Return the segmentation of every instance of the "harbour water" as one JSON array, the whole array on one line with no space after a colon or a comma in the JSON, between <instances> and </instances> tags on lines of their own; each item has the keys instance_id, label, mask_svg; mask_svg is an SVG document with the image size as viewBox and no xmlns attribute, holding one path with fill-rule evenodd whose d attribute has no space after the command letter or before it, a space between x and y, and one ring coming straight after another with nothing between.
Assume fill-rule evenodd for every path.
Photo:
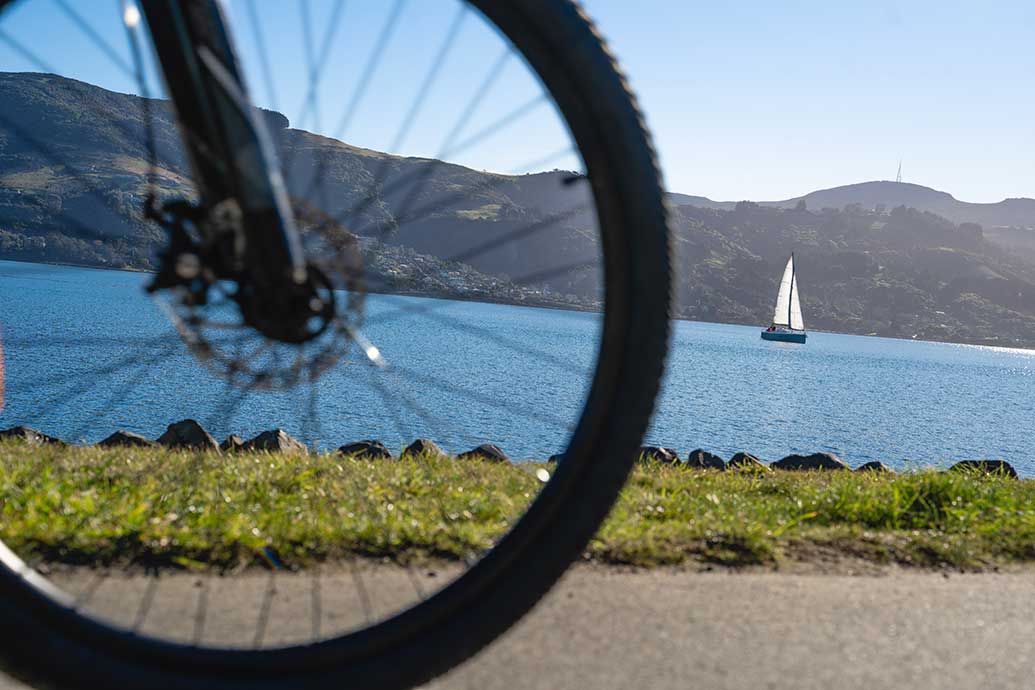
<instances>
[{"instance_id":1,"label":"harbour water","mask_svg":"<svg viewBox=\"0 0 1035 690\"><path fill-rule=\"evenodd\" d=\"M325 450L355 439L378 438L396 451L417 436L433 438L453 453L483 442L494 442L516 459L544 458L562 449L585 393L599 332L598 314L481 303L368 295L363 332L383 353L390 366L381 371L354 354L310 388L240 395L195 362L165 316L140 289L148 276L125 272L0 261L0 332L5 352L6 404L0 415L0 428L23 424L69 440L93 443L119 428L156 438L170 421L197 418L219 439L231 432L245 436L277 426ZM761 341L758 328L694 322L676 322L663 394L646 442L671 447L683 455L698 447L726 456L746 450L769 462L792 452L833 451L854 466L876 458L894 467L941 465L964 458L1004 458L1027 476L1035 475L1035 463L1029 450L1035 423L1035 351L896 340L812 332L805 346Z\"/></svg>"}]
</instances>

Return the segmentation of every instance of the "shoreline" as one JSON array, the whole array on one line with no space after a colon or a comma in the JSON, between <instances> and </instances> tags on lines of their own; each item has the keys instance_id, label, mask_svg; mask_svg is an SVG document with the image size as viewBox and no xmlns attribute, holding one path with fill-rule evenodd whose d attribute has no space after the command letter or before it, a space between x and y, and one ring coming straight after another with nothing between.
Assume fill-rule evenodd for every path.
<instances>
[{"instance_id":1,"label":"shoreline","mask_svg":"<svg viewBox=\"0 0 1035 690\"><path fill-rule=\"evenodd\" d=\"M583 313L603 313L587 307L581 309L576 305L563 305L555 303L516 302L482 296L474 297L463 295L455 295L406 291L396 291L390 292L382 290L366 289L363 293L369 295L410 297L436 300L469 302L521 307L542 308ZM155 275L155 271L133 268L118 268L88 264L55 261L51 262L32 261L6 258L0 258L0 262L88 269L92 270Z\"/></svg>"},{"instance_id":2,"label":"shoreline","mask_svg":"<svg viewBox=\"0 0 1035 690\"><path fill-rule=\"evenodd\" d=\"M488 304L507 306L541 308L578 313L603 313L594 309L582 308L572 305L525 303L482 297L420 293L408 291L389 292L367 289L366 294L407 297ZM817 329L808 331L811 335L817 333L910 342L955 345L1014 351L1026 353L1035 353L1035 342L1028 346L997 344L993 342L972 340L933 340L890 335L868 334L829 329L821 330ZM48 266L56 266L131 273L154 273L148 270L129 268L117 268L85 264L51 261L45 262L3 258L0 261ZM671 317L671 321L677 321L697 324L738 326L748 328L757 327L759 331L764 330L765 326L732 321L703 321L676 315Z\"/></svg>"}]
</instances>

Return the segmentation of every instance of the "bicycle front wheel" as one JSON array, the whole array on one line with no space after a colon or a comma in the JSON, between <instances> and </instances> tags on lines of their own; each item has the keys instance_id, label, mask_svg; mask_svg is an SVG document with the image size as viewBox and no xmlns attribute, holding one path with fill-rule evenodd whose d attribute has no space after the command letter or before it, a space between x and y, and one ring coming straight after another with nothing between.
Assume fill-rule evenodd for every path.
<instances>
[{"instance_id":1,"label":"bicycle front wheel","mask_svg":"<svg viewBox=\"0 0 1035 690\"><path fill-rule=\"evenodd\" d=\"M265 113L311 263L348 278L333 284L334 317L305 344L277 342L242 325L231 284L214 280L204 301L177 291L159 292L155 311L138 310L139 275L13 264L2 259L75 263L160 271L166 239L141 212L145 198L201 198L169 102L146 98L160 89L137 42L140 12L129 2L107 30L89 6L0 1L0 39L13 72L0 76L0 176L6 188L0 214L20 244L0 255L7 384L3 421L31 425L78 445L1 443L0 666L30 682L61 687L236 688L405 688L424 682L473 655L527 612L581 553L607 514L632 467L658 391L668 340L670 264L666 209L655 156L636 102L601 37L577 4L566 0L471 0L467 3L363 5L351 15L341 2L234 3L231 26L253 99L272 112L291 100L298 116ZM106 66L92 78L84 61L42 54L33 38L47 12L56 12L83 45L94 45ZM82 315L99 308L119 309L102 327L84 330ZM487 440L517 459L501 463L498 447L453 456ZM280 57L290 36L301 39L301 57ZM173 424L153 443L164 423L184 416L203 423ZM43 529L40 511L62 517ZM228 438L218 450L205 430ZM341 81L329 77L334 62L342 63Z\"/></svg>"}]
</instances>

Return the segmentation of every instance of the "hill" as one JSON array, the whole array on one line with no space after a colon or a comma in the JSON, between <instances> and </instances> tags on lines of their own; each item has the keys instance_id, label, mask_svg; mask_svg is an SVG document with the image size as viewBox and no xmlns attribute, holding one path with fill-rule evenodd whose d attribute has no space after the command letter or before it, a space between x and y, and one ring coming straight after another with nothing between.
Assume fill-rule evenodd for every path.
<instances>
[{"instance_id":1,"label":"hill","mask_svg":"<svg viewBox=\"0 0 1035 690\"><path fill-rule=\"evenodd\" d=\"M585 185L564 184L571 174L560 171L518 176L486 174L437 160L390 156L292 128L282 114L266 112L267 121L284 165L289 191L329 215L342 218L348 230L364 237L370 282L385 290L590 307L599 304L595 276L589 268L544 277L533 286L521 284L527 273L549 273L552 268L588 263L597 252ZM49 74L0 73L0 258L77 263L122 268L153 269L165 232L142 218L148 166L144 122L145 107L152 114L159 163L156 178L159 198L191 197L190 173L168 103L117 93ZM536 223L546 232L527 232L514 242L504 242L515 230ZM477 246L484 247L460 266L454 259ZM312 184L318 170L322 185Z\"/></svg>"},{"instance_id":2,"label":"hill","mask_svg":"<svg viewBox=\"0 0 1035 690\"><path fill-rule=\"evenodd\" d=\"M917 184L887 181L872 181L815 191L800 197L771 204L783 207L792 207L803 199L810 208L843 208L852 204L859 204L868 209L873 209L882 206L889 209L898 206L905 206L935 213L955 222L968 222L991 226L1015 226L1035 228L1035 199L1026 198L1008 199L994 203L971 203L958 200L950 194Z\"/></svg>"},{"instance_id":3,"label":"hill","mask_svg":"<svg viewBox=\"0 0 1035 690\"><path fill-rule=\"evenodd\" d=\"M866 210L886 210L901 206L932 212L956 223L977 223L985 227L988 238L1000 245L1021 250L1035 258L1035 198L1013 198L994 203L971 203L958 200L950 194L917 184L887 181L870 181L814 191L801 196L779 201L757 201L762 207L793 208L803 201L809 209L820 210L826 208L841 209L857 205ZM714 201L705 197L671 193L670 197L675 204L722 210L732 210L737 202Z\"/></svg>"},{"instance_id":4,"label":"hill","mask_svg":"<svg viewBox=\"0 0 1035 690\"><path fill-rule=\"evenodd\" d=\"M817 192L802 199L764 204L711 202L700 197L671 194L678 259L676 315L687 318L759 325L768 324L781 268L792 250L798 254L805 320L810 327L857 333L1035 347L1035 262L1017 251L1005 251L988 230L953 213L964 207L1005 206L964 204L945 194L914 185L872 183ZM346 219L347 229L365 238L365 266L381 290L584 308L599 307L599 275L589 267L571 272L554 269L593 262L599 251L587 185L563 170L516 176L480 172L442 161L387 155L296 129L280 113L266 113L294 197L308 197L316 174L327 187L320 205L329 213ZM165 232L143 220L141 210L146 192L147 151L144 145L144 105L153 113L159 164L156 182L163 197L190 196L189 172L168 106L52 75L0 73L0 258L151 269Z\"/></svg>"},{"instance_id":5,"label":"hill","mask_svg":"<svg viewBox=\"0 0 1035 690\"><path fill-rule=\"evenodd\" d=\"M1035 265L987 240L979 224L956 224L932 213L900 206L888 212L865 211L859 207L813 212L801 206L785 210L742 201L731 211L682 206L677 209L677 243L680 264L677 292L682 316L695 319L748 324L767 324L772 316L772 306L783 267L791 250L795 252L806 324L815 329L908 338L1018 346L1035 346Z\"/></svg>"}]
</instances>

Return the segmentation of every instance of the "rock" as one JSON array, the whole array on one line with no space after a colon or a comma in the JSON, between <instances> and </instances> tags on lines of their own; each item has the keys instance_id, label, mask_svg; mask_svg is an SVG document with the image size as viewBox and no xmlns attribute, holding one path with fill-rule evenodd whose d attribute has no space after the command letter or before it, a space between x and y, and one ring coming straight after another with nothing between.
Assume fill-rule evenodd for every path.
<instances>
[{"instance_id":1,"label":"rock","mask_svg":"<svg viewBox=\"0 0 1035 690\"><path fill-rule=\"evenodd\" d=\"M153 447L159 444L138 434L122 430L118 430L96 444L101 447Z\"/></svg>"},{"instance_id":2,"label":"rock","mask_svg":"<svg viewBox=\"0 0 1035 690\"><path fill-rule=\"evenodd\" d=\"M952 465L948 470L994 475L1000 475L1018 479L1017 471L1007 462L1002 460L963 460Z\"/></svg>"},{"instance_id":3,"label":"rock","mask_svg":"<svg viewBox=\"0 0 1035 690\"><path fill-rule=\"evenodd\" d=\"M216 452L220 452L219 446L215 439L196 421L192 419L186 419L169 425L166 432L156 440L160 444L172 448L188 448L198 450L208 450Z\"/></svg>"},{"instance_id":4,"label":"rock","mask_svg":"<svg viewBox=\"0 0 1035 690\"><path fill-rule=\"evenodd\" d=\"M727 469L741 471L752 471L763 472L770 471L770 468L756 457L750 454L742 452L738 452L727 462Z\"/></svg>"},{"instance_id":5,"label":"rock","mask_svg":"<svg viewBox=\"0 0 1035 690\"><path fill-rule=\"evenodd\" d=\"M271 134L279 130L288 128L290 123L288 118L280 112L259 108L258 111L265 121L267 128Z\"/></svg>"},{"instance_id":6,"label":"rock","mask_svg":"<svg viewBox=\"0 0 1035 690\"><path fill-rule=\"evenodd\" d=\"M559 463L564 459L565 455L564 453L559 453L550 456L547 461L549 463Z\"/></svg>"},{"instance_id":7,"label":"rock","mask_svg":"<svg viewBox=\"0 0 1035 690\"><path fill-rule=\"evenodd\" d=\"M721 457L701 449L697 449L689 453L686 462L686 466L690 468L701 469L707 469L726 470L726 463Z\"/></svg>"},{"instance_id":8,"label":"rock","mask_svg":"<svg viewBox=\"0 0 1035 690\"><path fill-rule=\"evenodd\" d=\"M482 444L475 448L459 455L459 459L476 459L494 462L510 462L509 458L501 448L493 444Z\"/></svg>"},{"instance_id":9,"label":"rock","mask_svg":"<svg viewBox=\"0 0 1035 690\"><path fill-rule=\"evenodd\" d=\"M243 450L244 443L245 443L241 436L234 434L230 434L219 446L221 451L225 452L237 452Z\"/></svg>"},{"instance_id":10,"label":"rock","mask_svg":"<svg viewBox=\"0 0 1035 690\"><path fill-rule=\"evenodd\" d=\"M240 450L245 451L260 451L286 453L307 453L308 449L304 444L289 435L281 429L266 430L244 443Z\"/></svg>"},{"instance_id":11,"label":"rock","mask_svg":"<svg viewBox=\"0 0 1035 690\"><path fill-rule=\"evenodd\" d=\"M640 452L638 458L641 463L650 463L650 462L663 464L678 465L681 461L677 453L670 448L645 446L640 448Z\"/></svg>"},{"instance_id":12,"label":"rock","mask_svg":"<svg viewBox=\"0 0 1035 690\"><path fill-rule=\"evenodd\" d=\"M882 474L896 474L895 471L880 461L870 461L855 469L856 472L870 472Z\"/></svg>"},{"instance_id":13,"label":"rock","mask_svg":"<svg viewBox=\"0 0 1035 690\"><path fill-rule=\"evenodd\" d=\"M448 454L432 440L420 438L417 439L404 449L401 456L408 456L416 458L443 458L448 457Z\"/></svg>"},{"instance_id":14,"label":"rock","mask_svg":"<svg viewBox=\"0 0 1035 690\"><path fill-rule=\"evenodd\" d=\"M391 459L391 453L380 441L374 440L364 440L341 446L338 451L341 455L352 456L358 459L368 459L372 460L381 459Z\"/></svg>"},{"instance_id":15,"label":"rock","mask_svg":"<svg viewBox=\"0 0 1035 690\"><path fill-rule=\"evenodd\" d=\"M66 445L62 440L49 436L29 427L21 426L17 426L1 431L0 432L0 440L19 439L31 445L38 445L51 444Z\"/></svg>"},{"instance_id":16,"label":"rock","mask_svg":"<svg viewBox=\"0 0 1035 690\"><path fill-rule=\"evenodd\" d=\"M798 471L825 470L850 470L849 466L834 454L823 452L819 452L808 455L790 455L770 465L776 469Z\"/></svg>"}]
</instances>

